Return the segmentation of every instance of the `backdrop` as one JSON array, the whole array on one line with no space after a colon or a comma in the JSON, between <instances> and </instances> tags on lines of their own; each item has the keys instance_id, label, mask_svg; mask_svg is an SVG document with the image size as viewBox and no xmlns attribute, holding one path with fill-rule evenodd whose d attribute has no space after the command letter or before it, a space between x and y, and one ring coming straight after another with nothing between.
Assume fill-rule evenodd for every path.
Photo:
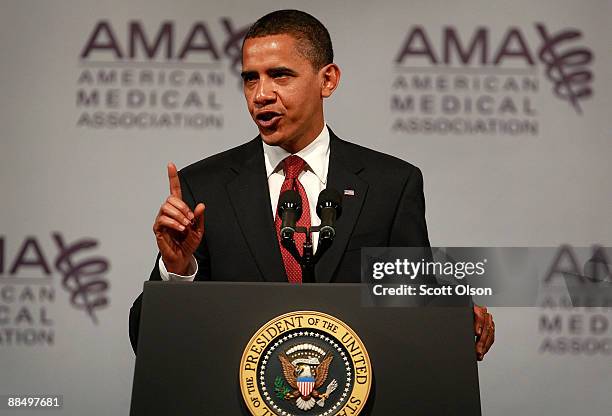
<instances>
[{"instance_id":1,"label":"backdrop","mask_svg":"<svg viewBox=\"0 0 612 416\"><path fill-rule=\"evenodd\" d=\"M432 244L439 246L590 246L594 244L612 246L610 174L612 90L611 1L537 1L339 1L279 2L130 0L49 2L2 0L0 13L1 151L2 222L0 236L0 394L63 394L64 406L59 415L119 415L128 413L134 360L128 337L128 311L153 265L156 248L151 228L157 210L167 194L166 162L173 161L180 167L246 141L258 134L244 103L239 80L241 36L254 19L278 7L296 7L315 14L330 30L342 76L340 87L326 103L326 121L340 137L395 155L420 167L424 174L428 225ZM609 415L609 394L612 383L610 309L572 309L557 305L544 307L495 309L496 343L479 368L484 415Z\"/></svg>"}]
</instances>

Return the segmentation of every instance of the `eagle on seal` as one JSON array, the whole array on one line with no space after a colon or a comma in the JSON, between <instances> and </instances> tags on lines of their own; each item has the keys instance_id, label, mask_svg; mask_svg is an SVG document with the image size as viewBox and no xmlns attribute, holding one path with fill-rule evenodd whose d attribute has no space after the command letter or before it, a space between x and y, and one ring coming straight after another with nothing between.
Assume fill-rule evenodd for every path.
<instances>
[{"instance_id":1,"label":"eagle on seal","mask_svg":"<svg viewBox=\"0 0 612 416\"><path fill-rule=\"evenodd\" d=\"M315 404L318 398L320 407L329 396L330 389L324 393L319 393L317 389L320 389L327 379L329 371L329 367L333 357L331 354L326 356L320 363L317 357L305 358L300 358L291 362L286 354L279 354L279 358L285 379L293 391L286 394L284 398L286 400L296 399L296 405L301 409L305 411L310 410Z\"/></svg>"}]
</instances>

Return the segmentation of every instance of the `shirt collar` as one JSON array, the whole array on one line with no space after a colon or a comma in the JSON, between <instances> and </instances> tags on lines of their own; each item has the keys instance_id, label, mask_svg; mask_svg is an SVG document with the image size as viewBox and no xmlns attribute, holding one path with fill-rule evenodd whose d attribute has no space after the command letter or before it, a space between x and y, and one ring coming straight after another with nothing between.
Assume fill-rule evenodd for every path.
<instances>
[{"instance_id":1,"label":"shirt collar","mask_svg":"<svg viewBox=\"0 0 612 416\"><path fill-rule=\"evenodd\" d=\"M307 166L318 178L322 184L326 185L330 142L330 137L328 128L325 124L320 134L307 146L295 154L300 157L306 162ZM291 154L279 146L271 146L262 141L265 161L266 173L268 178L275 172L282 169L281 162Z\"/></svg>"}]
</instances>

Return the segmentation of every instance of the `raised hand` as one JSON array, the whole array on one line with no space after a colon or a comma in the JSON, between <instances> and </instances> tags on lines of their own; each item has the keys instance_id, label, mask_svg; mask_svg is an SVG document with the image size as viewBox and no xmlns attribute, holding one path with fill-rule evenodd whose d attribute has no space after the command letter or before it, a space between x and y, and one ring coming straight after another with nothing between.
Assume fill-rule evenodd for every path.
<instances>
[{"instance_id":1,"label":"raised hand","mask_svg":"<svg viewBox=\"0 0 612 416\"><path fill-rule=\"evenodd\" d=\"M183 275L187 274L191 258L201 241L204 234L204 213L205 207L203 203L198 203L193 212L182 199L181 187L176 167L172 162L167 165L170 194L162 205L157 215L153 226L153 230L161 256L168 272Z\"/></svg>"}]
</instances>

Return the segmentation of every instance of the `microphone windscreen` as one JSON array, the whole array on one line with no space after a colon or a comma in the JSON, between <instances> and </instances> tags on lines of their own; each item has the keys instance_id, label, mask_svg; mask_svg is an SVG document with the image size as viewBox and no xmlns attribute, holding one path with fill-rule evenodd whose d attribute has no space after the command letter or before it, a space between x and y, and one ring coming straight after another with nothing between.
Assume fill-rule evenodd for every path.
<instances>
[{"instance_id":1,"label":"microphone windscreen","mask_svg":"<svg viewBox=\"0 0 612 416\"><path fill-rule=\"evenodd\" d=\"M301 199L299 195L295 190L290 189L285 191L280 195L279 200L279 206L283 206L287 204L296 205L301 205Z\"/></svg>"},{"instance_id":2,"label":"microphone windscreen","mask_svg":"<svg viewBox=\"0 0 612 416\"><path fill-rule=\"evenodd\" d=\"M321 210L325 207L333 207L338 211L337 216L340 214L342 205L342 198L340 193L336 190L332 188L327 188L320 192L318 199L316 209L319 216L321 215Z\"/></svg>"},{"instance_id":3,"label":"microphone windscreen","mask_svg":"<svg viewBox=\"0 0 612 416\"><path fill-rule=\"evenodd\" d=\"M301 218L302 212L302 200L299 194L294 190L291 189L284 192L280 195L277 210L278 215L281 219L281 234L291 236L294 231L297 221ZM282 231L287 228L291 231L288 235L285 231Z\"/></svg>"},{"instance_id":4,"label":"microphone windscreen","mask_svg":"<svg viewBox=\"0 0 612 416\"><path fill-rule=\"evenodd\" d=\"M295 210L296 216L296 221L301 217L302 209L302 201L299 195L295 190L290 189L285 191L280 195L278 203L277 210L279 217L283 218L283 214L285 210Z\"/></svg>"}]
</instances>

